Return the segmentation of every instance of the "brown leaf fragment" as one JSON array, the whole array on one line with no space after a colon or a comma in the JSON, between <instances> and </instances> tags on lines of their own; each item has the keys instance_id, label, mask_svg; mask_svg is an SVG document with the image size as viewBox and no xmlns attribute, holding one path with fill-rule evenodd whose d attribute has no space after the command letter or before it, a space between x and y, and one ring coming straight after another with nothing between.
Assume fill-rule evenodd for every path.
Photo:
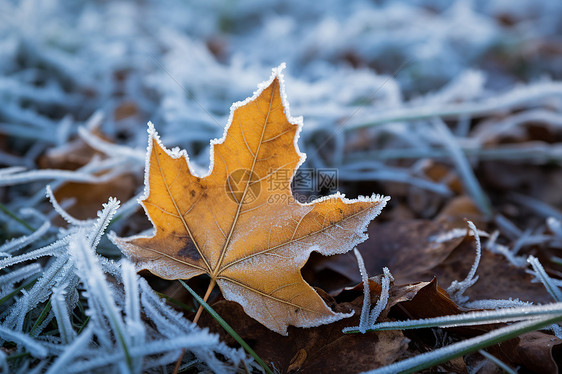
<instances>
[{"instance_id":1,"label":"brown leaf fragment","mask_svg":"<svg viewBox=\"0 0 562 374\"><path fill-rule=\"evenodd\" d=\"M557 363L562 359L562 340L544 332L537 331L525 334L521 336L485 349L504 362L513 367L521 366L534 373L558 373ZM468 310L459 307L450 299L445 291L437 285L437 280L402 286L392 286L389 303L390 309L389 317L401 320L427 318L464 313ZM444 329L447 333L455 336L457 340L476 336L506 325L504 324L494 324L492 325L470 326ZM426 329L408 330L407 336L426 345L428 349L434 349L435 341L435 335Z\"/></svg>"},{"instance_id":2,"label":"brown leaf fragment","mask_svg":"<svg viewBox=\"0 0 562 374\"><path fill-rule=\"evenodd\" d=\"M467 228L466 220L470 220L475 224L477 228L482 229L484 228L485 222L484 217L479 209L470 197L463 195L450 200L435 219L437 221L447 225L444 227L455 228Z\"/></svg>"},{"instance_id":3,"label":"brown leaf fragment","mask_svg":"<svg viewBox=\"0 0 562 374\"><path fill-rule=\"evenodd\" d=\"M424 280L429 281L434 277L433 268L446 258L462 238L455 239L444 243L437 243L430 240L435 236L443 233L448 230L447 226L427 220L407 220L371 224L368 229L369 239L357 247L363 257L368 274L372 275L381 273L383 267L388 267L391 271L397 285ZM317 273L327 269L345 276L355 284L362 281L357 267L357 263L354 256L348 255L341 255L328 258L315 257L315 263L311 264Z\"/></svg>"},{"instance_id":4,"label":"brown leaf fragment","mask_svg":"<svg viewBox=\"0 0 562 374\"><path fill-rule=\"evenodd\" d=\"M102 203L106 202L110 197L114 197L121 201L128 201L134 194L138 182L133 174L122 174L102 183L85 183L69 182L65 183L54 192L55 198L61 203L69 199L73 201L72 205L66 210L70 215L78 219L87 219L96 217L97 212Z\"/></svg>"},{"instance_id":5,"label":"brown leaf fragment","mask_svg":"<svg viewBox=\"0 0 562 374\"><path fill-rule=\"evenodd\" d=\"M464 361L468 367L472 368L479 367L478 374L505 374L505 371L497 366L496 364L488 360L478 353L472 353L464 356Z\"/></svg>"},{"instance_id":6,"label":"brown leaf fragment","mask_svg":"<svg viewBox=\"0 0 562 374\"><path fill-rule=\"evenodd\" d=\"M72 216L78 219L94 218L102 203L106 202L110 197L114 197L121 201L127 201L134 195L138 182L133 173L124 173L109 180L98 183L90 183L68 182L64 183L54 190L54 195L58 202L64 204L66 199L74 202L65 210ZM38 160L39 166L43 169L75 170L85 165L95 157L106 157L101 153L90 146L81 138L76 138L58 147L48 149ZM111 141L98 127L92 127L89 132L106 141ZM62 226L66 223L59 217L54 223Z\"/></svg>"},{"instance_id":7,"label":"brown leaf fragment","mask_svg":"<svg viewBox=\"0 0 562 374\"><path fill-rule=\"evenodd\" d=\"M137 105L134 101L125 101L116 107L114 113L114 117L116 121L120 121L125 119L131 117L137 116L139 113L139 109Z\"/></svg>"},{"instance_id":8,"label":"brown leaf fragment","mask_svg":"<svg viewBox=\"0 0 562 374\"><path fill-rule=\"evenodd\" d=\"M77 137L57 147L47 149L38 159L38 164L41 169L54 169L75 170L85 165L95 156L103 157L106 156L90 146L81 137ZM112 141L108 136L103 133L99 127L100 123L96 122L88 128L89 132L99 138L108 142Z\"/></svg>"},{"instance_id":9,"label":"brown leaf fragment","mask_svg":"<svg viewBox=\"0 0 562 374\"><path fill-rule=\"evenodd\" d=\"M306 350L301 348L295 355L291 360L288 367L287 372L290 373L300 370L306 360L307 356L307 354Z\"/></svg>"},{"instance_id":10,"label":"brown leaf fragment","mask_svg":"<svg viewBox=\"0 0 562 374\"><path fill-rule=\"evenodd\" d=\"M479 277L477 282L464 293L473 300L486 299L499 299L518 298L523 301L529 301L537 303L548 303L553 302L552 298L541 283L531 283L533 277L522 268L515 267L503 256L483 249L478 269L476 273ZM454 280L462 280L468 274L476 256L474 237L470 236L463 239L440 264L433 268L432 272L437 276L441 284L448 285Z\"/></svg>"},{"instance_id":11,"label":"brown leaf fragment","mask_svg":"<svg viewBox=\"0 0 562 374\"><path fill-rule=\"evenodd\" d=\"M552 374L558 373L559 370L557 362L561 362L562 356L561 352L562 340L554 336L541 331L537 331L524 334L515 338L485 349L490 353L512 367L519 367L521 372Z\"/></svg>"},{"instance_id":12,"label":"brown leaf fragment","mask_svg":"<svg viewBox=\"0 0 562 374\"><path fill-rule=\"evenodd\" d=\"M512 362L522 365L532 371L537 373L554 374L559 372L559 367L557 363L562 362L562 340L552 335L541 332L533 332L522 335L518 339L519 341L514 353Z\"/></svg>"},{"instance_id":13,"label":"brown leaf fragment","mask_svg":"<svg viewBox=\"0 0 562 374\"><path fill-rule=\"evenodd\" d=\"M88 145L81 138L77 138L70 141L62 146L48 149L44 154L39 157L38 162L40 169L52 169L75 170L89 162L95 154L99 155L99 153ZM95 135L103 137L100 132Z\"/></svg>"},{"instance_id":14,"label":"brown leaf fragment","mask_svg":"<svg viewBox=\"0 0 562 374\"><path fill-rule=\"evenodd\" d=\"M459 308L449 297L445 290L438 286L436 278L429 282L421 282L414 284L392 287L388 305L393 308L393 312L400 314L409 319L429 318L447 315L453 315L462 313L463 309Z\"/></svg>"},{"instance_id":15,"label":"brown leaf fragment","mask_svg":"<svg viewBox=\"0 0 562 374\"><path fill-rule=\"evenodd\" d=\"M390 291L388 318L395 320L404 320L440 317L440 316L460 314L468 310L459 307L451 300L445 290L438 286L437 280L433 278L432 282L419 282L414 284L393 286ZM472 337L483 333L489 330L476 325L476 327L449 328L444 330L438 329L423 329L403 330L404 334L413 341L408 352L414 355L432 350L452 342L448 338L450 334L463 338ZM457 358L428 370L428 372L443 372L466 373L466 366L462 358Z\"/></svg>"},{"instance_id":16,"label":"brown leaf fragment","mask_svg":"<svg viewBox=\"0 0 562 374\"><path fill-rule=\"evenodd\" d=\"M404 337L401 331L381 331L381 332L365 334L360 336L338 337L333 340L328 342L321 348L315 351L301 368L301 373L329 373L338 374L343 372L348 373L359 373L364 371L382 367L399 360L406 354L408 339Z\"/></svg>"},{"instance_id":17,"label":"brown leaf fragment","mask_svg":"<svg viewBox=\"0 0 562 374\"><path fill-rule=\"evenodd\" d=\"M384 266L389 267L397 284L431 280L437 274L432 270L451 253L464 238L461 237L438 243L434 239L438 236L445 234L456 228L467 229L466 219L472 220L480 228L484 227L483 217L471 199L465 196L460 196L450 201L434 220L404 219L394 219L383 223L374 222L368 227L369 236L368 240L357 246L364 260L369 275L379 274ZM333 290L361 281L354 256L348 254L329 257L321 256L313 256L305 268L305 276L319 286L326 289Z\"/></svg>"},{"instance_id":18,"label":"brown leaf fragment","mask_svg":"<svg viewBox=\"0 0 562 374\"><path fill-rule=\"evenodd\" d=\"M456 373L463 374L468 373L467 366L462 357L458 357L446 362L442 363L435 367L428 370L430 372L434 372L440 373L444 372L449 373Z\"/></svg>"}]
</instances>

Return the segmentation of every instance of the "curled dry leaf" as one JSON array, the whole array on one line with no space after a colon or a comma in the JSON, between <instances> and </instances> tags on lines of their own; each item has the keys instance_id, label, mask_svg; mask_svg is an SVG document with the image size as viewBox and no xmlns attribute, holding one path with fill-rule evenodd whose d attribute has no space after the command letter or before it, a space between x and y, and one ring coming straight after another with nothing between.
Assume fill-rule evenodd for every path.
<instances>
[{"instance_id":1,"label":"curled dry leaf","mask_svg":"<svg viewBox=\"0 0 562 374\"><path fill-rule=\"evenodd\" d=\"M376 223L369 226L368 231L370 239L357 246L364 259L368 274L378 274L385 265L390 268L397 284L416 282L422 280L431 280L434 276L433 269L441 263L462 240L462 238L455 239L442 243L432 242L432 237L447 232L447 227L438 222L427 220L395 220L390 222ZM333 282L339 276L345 277L342 285L347 285L350 280L355 283L361 282L361 277L357 270L357 263L351 255L343 255L326 258L313 255L313 262L306 267L312 267L316 273L329 271L329 280ZM320 279L320 286L326 289L331 283ZM336 290L336 286L330 289Z\"/></svg>"},{"instance_id":2,"label":"curled dry leaf","mask_svg":"<svg viewBox=\"0 0 562 374\"><path fill-rule=\"evenodd\" d=\"M558 372L559 353L562 340L544 332L534 331L487 348L486 350L504 362L514 367L520 367L522 372L545 373L554 373ZM450 299L445 290L438 286L436 278L429 282L420 282L413 284L392 287L388 307L390 309L389 316L399 320L429 318L463 313L470 310L459 307ZM496 328L504 326L504 324L492 324L487 325L456 327L445 329L448 333L460 338L470 338L490 331ZM436 342L434 333L429 329L409 330L407 336L417 342L424 342L428 349L432 348Z\"/></svg>"},{"instance_id":3,"label":"curled dry leaf","mask_svg":"<svg viewBox=\"0 0 562 374\"><path fill-rule=\"evenodd\" d=\"M444 207L436 218L432 220L420 219L393 219L389 221L372 223L368 228L369 239L356 247L363 256L368 274L379 274L384 266L391 269L396 284L400 284L431 280L434 276L439 275L435 270L463 240L463 236L444 241L436 241L435 239L448 233L453 229L467 230L466 218L472 221L480 228L484 227L483 217L478 211L474 203L467 196L461 196L453 199ZM305 268L305 279L312 279L309 273L314 273L315 285L331 291L349 285L349 281L360 283L361 279L354 256L347 254L338 256L326 257L313 255ZM471 252L465 255L467 273L475 257L474 240L470 239ZM449 283L459 277L458 273L456 278L446 279ZM439 277L443 285L443 279Z\"/></svg>"},{"instance_id":4,"label":"curled dry leaf","mask_svg":"<svg viewBox=\"0 0 562 374\"><path fill-rule=\"evenodd\" d=\"M485 250L482 255L477 271L478 281L466 291L465 295L469 296L471 300L516 298L523 301L532 301L536 303L552 303L552 298L541 283L533 282L533 276L523 268L519 268L508 262L503 255L498 254ZM430 270L439 280L441 284L448 285L454 280L463 279L469 271L475 256L475 246L473 237L464 237L453 249L446 258Z\"/></svg>"},{"instance_id":5,"label":"curled dry leaf","mask_svg":"<svg viewBox=\"0 0 562 374\"><path fill-rule=\"evenodd\" d=\"M335 321L350 315L332 311L315 291L303 280L300 271L313 250L327 256L347 252L367 237L364 232L368 224L385 205L388 198L377 195L350 200L338 193L303 205L293 199L290 184L295 171L306 157L299 151L297 142L302 120L290 118L284 94L281 67L275 70L270 80L262 85L252 98L233 105L229 122L222 139L211 142L212 161L208 176L198 176L194 172L184 151L167 150L160 142L153 126L149 124L149 141L145 180L146 189L142 204L155 227L154 235L149 237L112 238L125 254L136 263L138 269L146 269L164 279L188 279L205 273L211 277L211 286L218 284L224 297L241 304L246 313L273 331L286 335L288 326L310 327Z\"/></svg>"},{"instance_id":6,"label":"curled dry leaf","mask_svg":"<svg viewBox=\"0 0 562 374\"><path fill-rule=\"evenodd\" d=\"M108 180L97 183L65 182L58 186L54 187L54 195L58 202L63 203L68 199L74 202L69 206L65 206L65 210L72 216L78 219L87 219L95 217L101 205L111 197L114 197L121 201L127 201L134 195L137 184L137 179L133 173L125 172ZM95 157L105 158L105 156L93 148L80 138L76 138L58 147L49 149L37 160L41 169L77 170L90 162ZM108 142L113 142L97 126L93 126L88 130L97 137ZM53 220L56 225L65 226L66 222L59 217ZM99 177L104 173L98 173Z\"/></svg>"}]
</instances>

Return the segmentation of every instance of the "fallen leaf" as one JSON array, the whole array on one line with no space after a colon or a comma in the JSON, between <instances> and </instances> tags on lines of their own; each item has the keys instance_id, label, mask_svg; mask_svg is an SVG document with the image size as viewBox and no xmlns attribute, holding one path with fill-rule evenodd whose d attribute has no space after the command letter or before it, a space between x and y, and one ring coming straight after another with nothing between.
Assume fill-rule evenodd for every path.
<instances>
[{"instance_id":1,"label":"fallen leaf","mask_svg":"<svg viewBox=\"0 0 562 374\"><path fill-rule=\"evenodd\" d=\"M54 169L75 170L85 165L95 156L103 157L103 155L88 145L85 141L78 137L60 146L46 150L45 153L38 158L38 164L41 169ZM106 141L111 141L96 126L89 131L96 136Z\"/></svg>"},{"instance_id":2,"label":"fallen leaf","mask_svg":"<svg viewBox=\"0 0 562 374\"><path fill-rule=\"evenodd\" d=\"M441 316L458 314L470 311L456 305L442 288L437 285L437 279L430 282L421 282L409 285L391 287L387 309L390 308L389 317L400 320L430 318ZM543 332L534 331L487 348L488 351L506 363L524 368L530 372L551 373L558 372L557 360L552 357L558 354L562 340ZM490 324L486 325L457 327L444 329L449 333L459 337L470 338L506 325L504 324ZM436 343L442 343L435 340L435 335L430 329L406 330L406 336L414 341L422 342L427 346L427 350L433 349Z\"/></svg>"},{"instance_id":3,"label":"fallen leaf","mask_svg":"<svg viewBox=\"0 0 562 374\"><path fill-rule=\"evenodd\" d=\"M131 117L137 116L138 112L139 114L139 109L136 103L132 101L126 101L122 103L116 108L115 107L114 116L114 117L116 121L120 121Z\"/></svg>"},{"instance_id":4,"label":"fallen leaf","mask_svg":"<svg viewBox=\"0 0 562 374\"><path fill-rule=\"evenodd\" d=\"M481 229L485 227L486 223L485 217L477 206L470 197L464 195L453 198L449 201L438 214L434 221L445 223L450 228L467 228L467 220L472 221L477 227Z\"/></svg>"},{"instance_id":5,"label":"fallen leaf","mask_svg":"<svg viewBox=\"0 0 562 374\"><path fill-rule=\"evenodd\" d=\"M372 275L380 273L385 266L390 269L397 284L408 283L423 280L431 280L435 274L431 270L442 262L462 239L460 238L440 243L431 241L432 237L448 232L447 226L434 221L424 220L405 220L380 223L375 223L369 226L368 231L370 239L357 246L363 257L368 274ZM328 258L313 256L314 263L310 264L317 273L329 270L334 273L343 275L354 283L359 283L361 279L355 258L349 255L341 255Z\"/></svg>"},{"instance_id":6,"label":"fallen leaf","mask_svg":"<svg viewBox=\"0 0 562 374\"><path fill-rule=\"evenodd\" d=\"M333 322L350 315L332 311L315 291L304 281L300 272L312 251L327 255L345 253L367 238L364 232L368 224L383 208L388 198L377 195L349 200L339 193L304 205L293 199L290 183L297 167L305 160L296 145L302 121L290 117L283 93L281 68L275 70L269 82L263 84L251 99L233 105L229 124L222 139L211 142L212 162L208 176L199 176L194 173L185 151L168 150L161 144L153 126L149 124L149 141L145 180L145 194L142 205L155 227L154 235L123 238L112 237L114 241L139 269L146 269L164 279L188 279L206 273L211 278L210 291L216 282L225 298L240 303L247 314L274 331L286 335L288 326L309 327Z\"/></svg>"},{"instance_id":7,"label":"fallen leaf","mask_svg":"<svg viewBox=\"0 0 562 374\"><path fill-rule=\"evenodd\" d=\"M433 238L443 235L455 228L467 229L466 219L471 219L479 228L483 228L482 216L478 211L472 200L464 195L451 200L433 220L409 219L395 219L385 222L372 222L368 228L369 239L357 246L364 260L368 274L372 275L380 273L385 266L390 269L397 284L431 280L436 274L433 269L446 259L449 255L462 241L462 237L453 239L443 242L436 242ZM313 280L315 285L327 290L334 291L343 287L359 283L361 279L355 257L349 254L327 257L313 254L303 273L306 280Z\"/></svg>"},{"instance_id":8,"label":"fallen leaf","mask_svg":"<svg viewBox=\"0 0 562 374\"><path fill-rule=\"evenodd\" d=\"M301 348L290 361L287 371L290 372L298 371L302 367L306 360L307 356L307 352L305 349Z\"/></svg>"},{"instance_id":9,"label":"fallen leaf","mask_svg":"<svg viewBox=\"0 0 562 374\"><path fill-rule=\"evenodd\" d=\"M549 303L553 301L550 295L542 284L533 282L533 276L523 268L514 267L504 256L483 249L479 265L476 273L479 277L477 282L464 292L471 300L490 299L500 299L517 298L523 301L529 301L539 303ZM474 237L465 237L450 253L441 263L434 267L431 272L436 275L442 285L448 285L455 280L462 280L468 273L474 261L476 254Z\"/></svg>"},{"instance_id":10,"label":"fallen leaf","mask_svg":"<svg viewBox=\"0 0 562 374\"><path fill-rule=\"evenodd\" d=\"M69 214L78 219L87 219L95 217L102 203L107 201L110 197L114 197L121 201L127 201L134 195L137 184L137 178L132 174L124 173L101 183L87 183L69 182L65 183L54 192L55 198L62 203L67 200L72 200L72 205L65 209Z\"/></svg>"},{"instance_id":11,"label":"fallen leaf","mask_svg":"<svg viewBox=\"0 0 562 374\"><path fill-rule=\"evenodd\" d=\"M397 286L393 286L390 290L390 294L387 308L391 308L394 313L393 316L400 316L400 319L413 319L430 318L442 316L459 314L463 312L450 298L444 289L438 286L436 278L429 282L420 282L407 285Z\"/></svg>"},{"instance_id":12,"label":"fallen leaf","mask_svg":"<svg viewBox=\"0 0 562 374\"><path fill-rule=\"evenodd\" d=\"M110 197L114 197L121 201L127 201L134 195L137 184L137 179L133 173L125 172L110 179L99 183L66 182L54 188L54 195L58 202L63 203L68 200L72 201L72 205L64 208L70 215L78 219L87 219L95 217L102 203L106 202ZM81 138L78 137L58 147L49 149L37 160L41 169L49 169L76 170L87 164L95 157L104 159L105 155L94 149ZM95 125L89 128L89 132L104 141L111 142L110 138L103 134L96 122ZM59 217L53 220L56 225L65 226L66 222Z\"/></svg>"},{"instance_id":13,"label":"fallen leaf","mask_svg":"<svg viewBox=\"0 0 562 374\"><path fill-rule=\"evenodd\" d=\"M551 335L538 331L521 335L517 339L517 344L514 349L514 352L510 352L509 357L513 357L513 362L529 369L530 371L540 373L559 373L559 368L558 364L560 361L560 349L562 345L562 340Z\"/></svg>"}]
</instances>

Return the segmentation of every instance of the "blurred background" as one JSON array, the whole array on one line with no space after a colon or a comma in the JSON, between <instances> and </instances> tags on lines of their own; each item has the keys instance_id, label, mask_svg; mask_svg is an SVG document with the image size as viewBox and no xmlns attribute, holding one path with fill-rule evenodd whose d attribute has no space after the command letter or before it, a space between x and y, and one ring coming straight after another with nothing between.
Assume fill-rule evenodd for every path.
<instances>
[{"instance_id":1,"label":"blurred background","mask_svg":"<svg viewBox=\"0 0 562 374\"><path fill-rule=\"evenodd\" d=\"M3 199L19 205L33 204L44 198L41 184L27 184L33 180L53 181L58 199L75 199L66 207L84 219L112 194L126 202L141 191L147 121L153 121L165 145L185 148L204 173L209 163L209 140L222 135L232 103L249 97L259 84L270 76L272 68L286 61L285 82L292 115L305 117L299 147L309 155L304 168L338 168L339 189L352 195L376 191L394 196L392 204L408 203L409 216L431 216L453 195L468 194L485 214L491 216L490 199L507 187L544 200L545 192L532 184L532 173L511 164L514 159L527 165L560 165L561 86L554 81L562 77L562 2L549 0L442 1L438 0L400 1L182 1L160 0L119 1L5 0L0 2L0 165L6 167L4 185L20 185L3 193ZM92 208L86 210L81 183L87 182ZM91 183L96 177L96 184L105 183L95 198ZM562 197L552 196L546 203L560 207ZM474 169L475 176L466 176L466 165ZM450 155L457 150L464 162ZM81 171L64 174L49 170ZM511 168L505 177L496 173Z\"/></svg>"}]
</instances>

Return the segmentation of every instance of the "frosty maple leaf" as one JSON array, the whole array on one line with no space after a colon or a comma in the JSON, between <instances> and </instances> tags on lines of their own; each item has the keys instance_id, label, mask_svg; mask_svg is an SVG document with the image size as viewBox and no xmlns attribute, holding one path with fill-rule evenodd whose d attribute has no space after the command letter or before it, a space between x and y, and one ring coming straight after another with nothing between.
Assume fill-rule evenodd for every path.
<instances>
[{"instance_id":1,"label":"frosty maple leaf","mask_svg":"<svg viewBox=\"0 0 562 374\"><path fill-rule=\"evenodd\" d=\"M295 172L306 156L299 152L297 141L302 124L302 118L292 119L284 95L281 66L274 70L269 81L261 84L253 97L233 105L223 138L211 142L211 166L207 176L198 176L191 167L185 151L167 150L161 143L153 127L149 122L149 140L145 179L145 195L141 202L155 229L153 235L122 238L113 237L114 241L137 266L165 279L187 279L207 273L211 279L210 289L217 283L224 297L242 305L246 313L273 331L286 335L288 325L307 327L333 322L350 315L333 312L311 286L304 281L300 272L312 251L327 255L345 253L366 239L365 228L385 205L388 198L377 195L350 200L339 193L304 205L293 200L290 183Z\"/></svg>"}]
</instances>

